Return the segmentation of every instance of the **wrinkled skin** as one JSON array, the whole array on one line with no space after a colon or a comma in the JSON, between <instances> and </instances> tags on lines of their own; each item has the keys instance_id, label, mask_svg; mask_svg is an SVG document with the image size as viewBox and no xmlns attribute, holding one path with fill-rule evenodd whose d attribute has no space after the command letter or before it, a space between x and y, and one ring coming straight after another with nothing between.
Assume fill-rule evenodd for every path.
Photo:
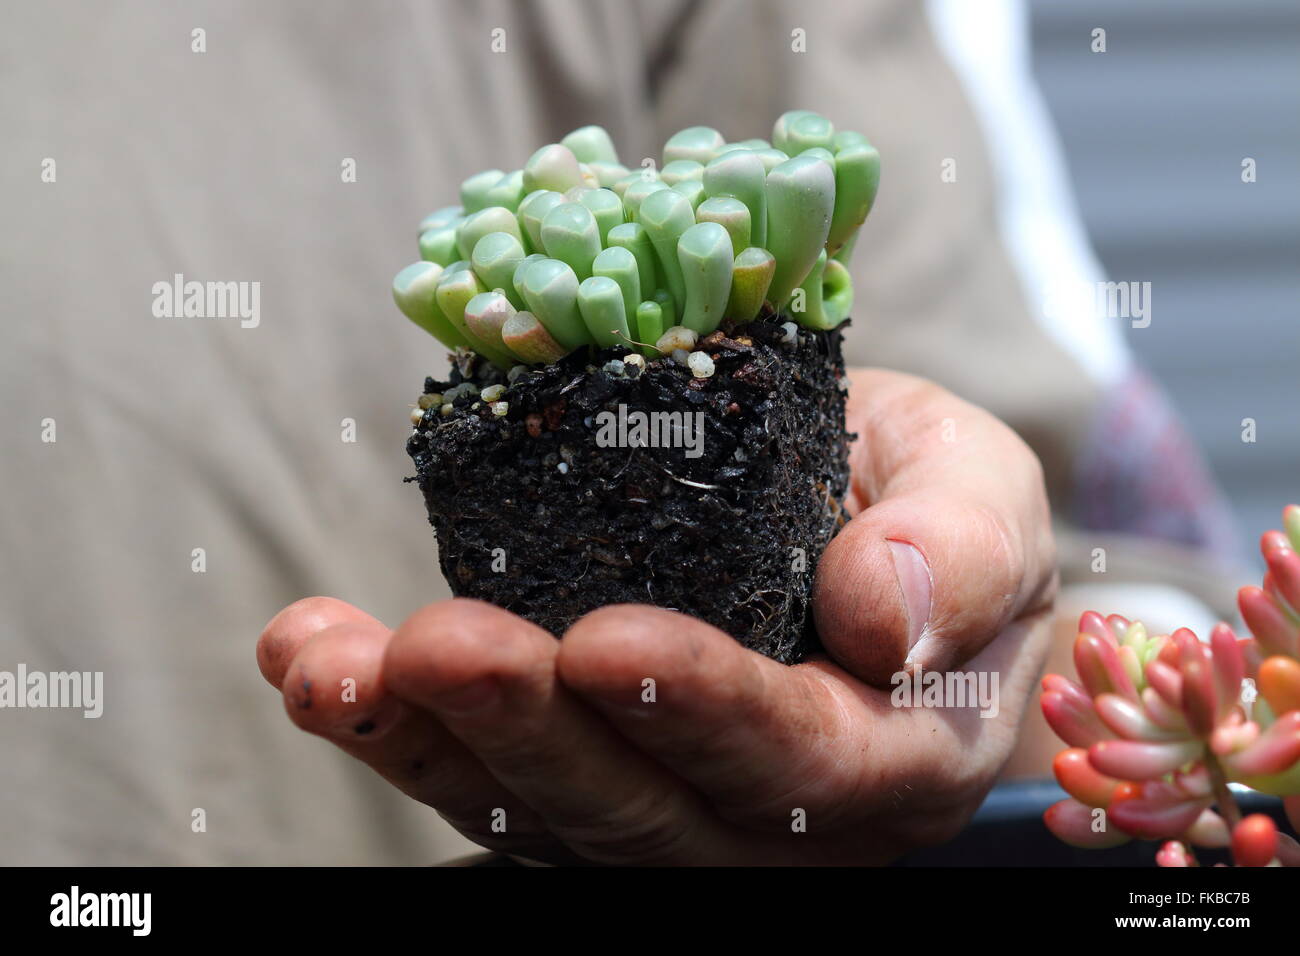
<instances>
[{"instance_id":1,"label":"wrinkled skin","mask_svg":"<svg viewBox=\"0 0 1300 956\"><path fill-rule=\"evenodd\" d=\"M560 643L532 624L490 605L458 598L425 606L393 630L356 608L331 598L306 598L279 612L258 642L258 662L297 726L330 740L485 847L544 861L619 864L874 864L950 838L969 821L1010 753L1046 653L1055 580L1054 549L1040 467L1031 451L997 419L922 380L883 370L853 372L848 427L860 436L852 452L851 521L830 546L818 567L814 611L827 654L793 667L773 663L698 620L650 606L626 605L599 609L575 623ZM915 668L999 672L997 717L981 718L977 709L892 707L890 675ZM356 701L344 701L338 689L348 676L356 681ZM506 832L492 831L495 809L505 810ZM653 679L654 702L643 701L645 679Z\"/></svg>"}]
</instances>

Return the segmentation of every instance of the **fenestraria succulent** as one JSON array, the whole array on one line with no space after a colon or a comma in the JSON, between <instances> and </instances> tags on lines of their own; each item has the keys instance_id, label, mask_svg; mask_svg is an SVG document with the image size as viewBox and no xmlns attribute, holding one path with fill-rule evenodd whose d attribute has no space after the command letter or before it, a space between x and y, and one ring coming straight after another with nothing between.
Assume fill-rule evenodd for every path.
<instances>
[{"instance_id":1,"label":"fenestraria succulent","mask_svg":"<svg viewBox=\"0 0 1300 956\"><path fill-rule=\"evenodd\" d=\"M400 270L393 282L393 298L402 312L449 349L470 349L499 367L546 364L581 348L636 343L649 355L664 331L679 324L705 337L727 319L741 324L756 319L765 302L809 329L834 329L848 316L853 294L846 263L876 195L880 169L879 152L859 133L835 130L830 121L807 110L786 112L774 125L771 143L757 138L730 143L715 129L695 126L673 135L664 146L661 167L645 166L632 171L621 163L606 131L589 125L537 150L520 169L480 171L460 184L460 203L439 209L419 222L420 261Z\"/></svg>"},{"instance_id":2,"label":"fenestraria succulent","mask_svg":"<svg viewBox=\"0 0 1300 956\"><path fill-rule=\"evenodd\" d=\"M841 525L848 477L842 337L854 296L846 262L877 192L880 156L861 134L836 131L828 119L797 110L778 119L771 140L728 142L715 128L691 127L669 138L658 160L623 165L604 129L589 125L535 151L517 171L481 171L460 184L459 204L436 210L419 223L420 261L397 273L392 294L400 310L455 354L448 382L426 380L406 446L439 543L439 563L455 594L492 601L560 635L582 614L610 603L650 603L696 615L773 659L794 662L818 643L809 608L819 555Z\"/></svg>"}]
</instances>

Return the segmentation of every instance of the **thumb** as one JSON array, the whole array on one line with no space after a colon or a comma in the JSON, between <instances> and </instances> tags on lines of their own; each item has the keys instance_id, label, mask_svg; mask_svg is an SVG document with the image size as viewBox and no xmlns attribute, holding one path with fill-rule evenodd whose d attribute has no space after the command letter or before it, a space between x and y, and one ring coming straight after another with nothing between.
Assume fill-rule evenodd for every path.
<instances>
[{"instance_id":1,"label":"thumb","mask_svg":"<svg viewBox=\"0 0 1300 956\"><path fill-rule=\"evenodd\" d=\"M938 489L918 491L885 500L859 514L832 541L819 563L814 590L814 615L819 633L829 654L850 672L876 686L888 686L894 673L915 668L946 670L974 656L1014 619L1045 598L1048 585L1037 585L1025 577L1028 560L1018 529L986 505Z\"/></svg>"}]
</instances>

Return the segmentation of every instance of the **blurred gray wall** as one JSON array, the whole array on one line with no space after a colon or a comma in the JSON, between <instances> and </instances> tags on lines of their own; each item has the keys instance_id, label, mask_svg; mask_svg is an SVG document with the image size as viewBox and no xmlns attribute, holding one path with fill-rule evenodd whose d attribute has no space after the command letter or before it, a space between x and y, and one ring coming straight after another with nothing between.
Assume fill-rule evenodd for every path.
<instances>
[{"instance_id":1,"label":"blurred gray wall","mask_svg":"<svg viewBox=\"0 0 1300 956\"><path fill-rule=\"evenodd\" d=\"M1262 531L1278 525L1282 505L1300 500L1300 4L1286 0L1093 0L1087 3L1030 0L1035 71L1063 141L1081 211L1109 281L1151 281L1152 321L1146 329L1125 329L1131 348L1167 389L1206 453L1239 518L1244 551L1257 561L1255 540ZM1242 443L1242 419L1258 421L1256 444ZM1107 53L1092 53L1092 30L1105 28ZM1242 183L1242 160L1256 159L1256 183Z\"/></svg>"}]
</instances>

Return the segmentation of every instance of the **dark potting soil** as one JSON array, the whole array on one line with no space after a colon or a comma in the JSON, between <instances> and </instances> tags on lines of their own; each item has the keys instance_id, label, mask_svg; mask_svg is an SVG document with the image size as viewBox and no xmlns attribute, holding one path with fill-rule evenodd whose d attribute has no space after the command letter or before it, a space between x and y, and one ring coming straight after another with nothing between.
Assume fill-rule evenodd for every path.
<instances>
[{"instance_id":1,"label":"dark potting soil","mask_svg":"<svg viewBox=\"0 0 1300 956\"><path fill-rule=\"evenodd\" d=\"M792 342L778 319L770 316L738 329L719 330L696 345L716 363L713 376L701 379L671 357L624 364L629 348L574 353L558 363L524 372L497 398L508 406L504 417L477 393L485 386L508 383L503 373L471 355L459 355L448 382L425 381L425 394L452 392L451 408L429 407L406 444L438 540L441 568L455 594L483 599L525 617L559 636L579 617L603 605L632 602L677 609L709 622L756 651L790 664L819 646L810 611L812 582L820 554L847 517L841 507L848 479L842 331L798 331ZM638 421L664 425L650 413L675 413L684 431L635 432ZM676 438L676 447L644 447L664 437Z\"/></svg>"}]
</instances>

